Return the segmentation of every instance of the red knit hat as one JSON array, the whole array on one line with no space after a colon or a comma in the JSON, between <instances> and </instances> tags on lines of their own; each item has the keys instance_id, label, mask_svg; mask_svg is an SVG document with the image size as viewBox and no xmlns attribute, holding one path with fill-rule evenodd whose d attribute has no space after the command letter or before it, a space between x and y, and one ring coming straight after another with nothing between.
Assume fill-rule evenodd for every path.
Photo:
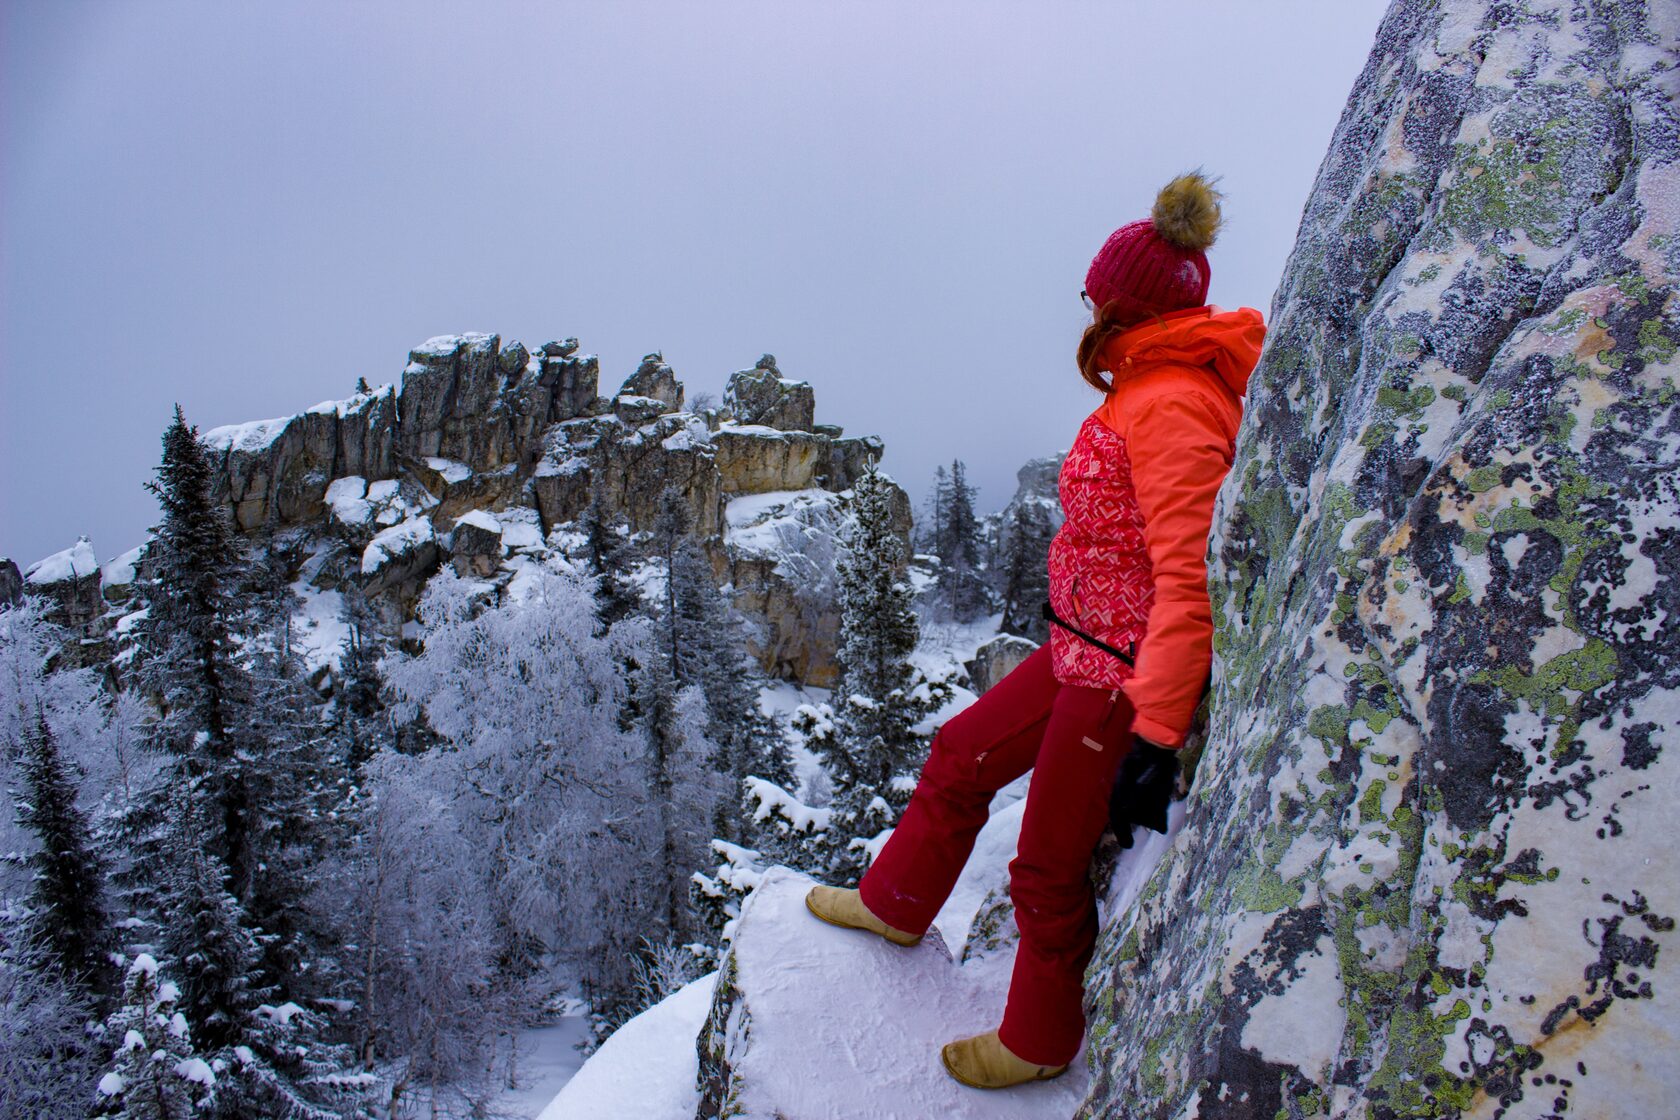
<instances>
[{"instance_id":1,"label":"red knit hat","mask_svg":"<svg viewBox=\"0 0 1680 1120\"><path fill-rule=\"evenodd\" d=\"M1158 195L1151 218L1130 223L1113 232L1090 264L1084 290L1098 309L1117 298L1126 317L1145 317L1205 305L1211 272L1204 250L1212 245L1221 223L1219 194L1199 171L1174 178Z\"/></svg>"}]
</instances>

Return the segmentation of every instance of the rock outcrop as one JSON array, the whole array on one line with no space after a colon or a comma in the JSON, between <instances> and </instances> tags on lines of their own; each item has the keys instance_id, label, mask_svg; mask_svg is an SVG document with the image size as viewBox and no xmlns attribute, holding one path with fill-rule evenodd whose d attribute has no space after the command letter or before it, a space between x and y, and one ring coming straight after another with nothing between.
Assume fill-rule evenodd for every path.
<instances>
[{"instance_id":1,"label":"rock outcrop","mask_svg":"<svg viewBox=\"0 0 1680 1120\"><path fill-rule=\"evenodd\" d=\"M1067 1115L1075 1106L1089 1074L1081 1060L1061 1078L999 1094L962 1087L942 1069L938 1052L945 1041L990 1029L1001 1018L1014 946L958 964L936 929L915 948L899 948L869 934L822 925L805 910L803 898L813 881L783 868L771 868L746 902L735 941L719 969L710 1015L699 1036L700 1105L696 1120L826 1120L831 1117L936 1117L960 1120Z\"/></svg>"},{"instance_id":2,"label":"rock outcrop","mask_svg":"<svg viewBox=\"0 0 1680 1120\"><path fill-rule=\"evenodd\" d=\"M1206 742L1182 835L1136 901L1109 916L1089 978L1093 1083L1080 1117L1270 1119L1673 1116L1680 1093L1680 889L1670 823L1680 792L1680 655L1671 616L1680 600L1675 390L1680 260L1680 12L1671 3L1399 2L1389 11L1318 176L1273 312L1267 350L1253 379L1234 469L1219 498L1210 577L1218 636Z\"/></svg>"},{"instance_id":3,"label":"rock outcrop","mask_svg":"<svg viewBox=\"0 0 1680 1120\"><path fill-rule=\"evenodd\" d=\"M73 546L31 565L22 575L22 587L27 593L40 596L46 603L45 618L69 630L71 635L84 640L100 638L103 633L100 623L104 608L101 586L102 575L91 542L84 535Z\"/></svg>"},{"instance_id":4,"label":"rock outcrop","mask_svg":"<svg viewBox=\"0 0 1680 1120\"><path fill-rule=\"evenodd\" d=\"M844 437L839 426L816 424L810 383L783 378L770 355L731 377L724 407L686 411L684 386L658 353L647 355L611 398L598 395L599 363L572 339L544 343L535 352L492 333L435 336L411 351L398 386L362 387L348 400L324 402L299 415L214 428L200 438L220 459L219 489L239 530L258 540L287 539L289 551L308 560L298 591L333 595L353 584L393 636L410 620L425 580L447 562L463 575L506 583L519 563L576 542L563 531L598 497L604 517L635 536L653 529L664 487L677 486L717 579L750 624L752 652L767 672L824 688L834 683L838 620L832 561L841 518L836 499L884 449L879 437ZM58 578L68 552L36 566L55 577L32 589L52 599L57 616L90 642L103 636L127 607L140 550L120 558L118 579L104 595L90 547L76 579ZM912 507L901 489L894 499L895 530L908 542Z\"/></svg>"},{"instance_id":5,"label":"rock outcrop","mask_svg":"<svg viewBox=\"0 0 1680 1120\"><path fill-rule=\"evenodd\" d=\"M23 592L23 583L21 574L15 562L9 558L0 558L0 607L15 605L20 602Z\"/></svg>"},{"instance_id":6,"label":"rock outcrop","mask_svg":"<svg viewBox=\"0 0 1680 1120\"><path fill-rule=\"evenodd\" d=\"M1014 670L1039 647L1039 643L1014 635L1005 634L984 643L977 650L974 658L964 663L973 691L983 693Z\"/></svg>"}]
</instances>

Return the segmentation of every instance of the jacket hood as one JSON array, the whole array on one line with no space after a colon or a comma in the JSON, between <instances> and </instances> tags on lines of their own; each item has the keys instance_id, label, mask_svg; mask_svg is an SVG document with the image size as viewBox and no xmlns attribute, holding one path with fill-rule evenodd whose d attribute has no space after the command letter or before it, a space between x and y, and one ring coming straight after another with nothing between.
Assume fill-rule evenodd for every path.
<instances>
[{"instance_id":1,"label":"jacket hood","mask_svg":"<svg viewBox=\"0 0 1680 1120\"><path fill-rule=\"evenodd\" d=\"M1245 396L1248 380L1257 363L1266 333L1262 313L1250 307L1227 311L1212 305L1175 312L1147 322L1110 339L1101 352L1102 362L1116 380L1134 375L1152 365L1167 362L1211 369L1239 397Z\"/></svg>"}]
</instances>

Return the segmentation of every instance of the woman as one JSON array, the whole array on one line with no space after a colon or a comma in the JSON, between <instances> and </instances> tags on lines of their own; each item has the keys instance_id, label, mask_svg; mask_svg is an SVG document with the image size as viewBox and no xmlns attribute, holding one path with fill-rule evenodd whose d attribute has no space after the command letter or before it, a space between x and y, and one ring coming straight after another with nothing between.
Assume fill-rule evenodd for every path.
<instances>
[{"instance_id":1,"label":"woman","mask_svg":"<svg viewBox=\"0 0 1680 1120\"><path fill-rule=\"evenodd\" d=\"M1159 193L1152 217L1115 230L1091 263L1083 293L1095 311L1077 349L1080 373L1105 399L1084 421L1058 475L1064 519L1049 552L1050 641L938 731L912 801L857 890L814 887L806 902L816 916L909 946L918 942L953 887L998 789L1033 768L1010 885L1020 937L1006 1009L998 1029L947 1044L941 1053L949 1073L966 1084L991 1089L1058 1076L1076 1055L1084 1030L1081 980L1093 948L1098 923L1087 867L1104 827L1123 758L1181 747L1209 673L1212 629L1204 560L1215 495L1231 464L1244 391L1265 334L1259 311L1226 312L1205 305L1210 273L1206 256L1221 222L1218 194L1199 172L1177 178Z\"/></svg>"}]
</instances>

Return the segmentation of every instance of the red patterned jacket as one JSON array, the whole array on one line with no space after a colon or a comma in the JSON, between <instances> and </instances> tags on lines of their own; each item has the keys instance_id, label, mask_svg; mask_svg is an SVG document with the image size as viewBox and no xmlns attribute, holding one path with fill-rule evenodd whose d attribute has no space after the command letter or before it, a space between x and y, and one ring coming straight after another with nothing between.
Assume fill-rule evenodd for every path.
<instances>
[{"instance_id":1,"label":"red patterned jacket","mask_svg":"<svg viewBox=\"0 0 1680 1120\"><path fill-rule=\"evenodd\" d=\"M1061 619L1119 650L1136 643L1135 668L1053 623L1050 628L1053 670L1059 683L1123 689L1135 709L1134 732L1164 746L1181 746L1211 667L1211 624L1205 558L1215 496L1231 464L1247 380L1258 358L1265 330L1260 311L1201 307L1165 316L1113 338L1101 354L1113 384L1102 404L1086 418L1059 472L1058 489L1065 518L1049 551L1049 595L1052 608Z\"/></svg>"}]
</instances>

